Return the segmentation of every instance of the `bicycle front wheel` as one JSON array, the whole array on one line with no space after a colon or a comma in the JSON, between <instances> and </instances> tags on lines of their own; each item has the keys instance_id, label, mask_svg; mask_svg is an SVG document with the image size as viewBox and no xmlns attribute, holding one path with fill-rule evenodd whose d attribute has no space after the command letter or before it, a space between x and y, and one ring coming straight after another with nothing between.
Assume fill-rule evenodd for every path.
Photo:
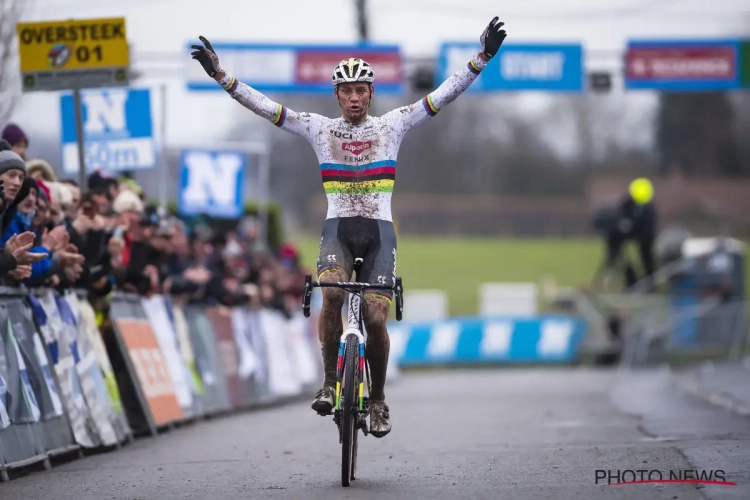
<instances>
[{"instance_id":1,"label":"bicycle front wheel","mask_svg":"<svg viewBox=\"0 0 750 500\"><path fill-rule=\"evenodd\" d=\"M357 421L358 417L357 408L357 385L356 378L358 359L359 341L355 335L349 335L346 340L344 357L343 380L341 391L342 439L342 465L341 474L342 486L349 486L355 472L356 456Z\"/></svg>"}]
</instances>

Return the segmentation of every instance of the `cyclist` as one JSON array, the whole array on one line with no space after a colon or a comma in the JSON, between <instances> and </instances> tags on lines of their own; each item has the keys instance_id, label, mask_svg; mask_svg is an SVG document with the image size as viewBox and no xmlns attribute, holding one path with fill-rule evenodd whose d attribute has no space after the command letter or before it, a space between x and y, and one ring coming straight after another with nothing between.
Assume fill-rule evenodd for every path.
<instances>
[{"instance_id":1,"label":"cyclist","mask_svg":"<svg viewBox=\"0 0 750 500\"><path fill-rule=\"evenodd\" d=\"M351 281L355 258L362 258L359 281L396 284L396 238L391 216L391 201L399 146L407 131L434 116L467 89L497 52L507 35L501 22L495 16L480 36L481 50L434 91L416 103L393 110L380 117L368 116L368 107L375 92L373 68L359 57L343 60L334 68L332 78L333 92L342 110L342 117L331 118L309 113L299 113L273 101L229 74L220 66L218 57L207 39L200 37L202 45L193 45L192 57L200 62L205 71L242 105L281 128L304 137L313 146L319 162L324 189L328 200L328 209L322 232L317 267L319 280ZM386 325L392 293L371 291L365 295L365 325L368 335L366 355L371 368L372 388L370 395L370 434L382 438L391 431L389 408L385 403L384 387L390 345ZM341 311L347 293L340 289L324 289L319 331L324 367L324 382L311 407L321 415L330 414L334 405L337 357L343 328Z\"/></svg>"}]
</instances>

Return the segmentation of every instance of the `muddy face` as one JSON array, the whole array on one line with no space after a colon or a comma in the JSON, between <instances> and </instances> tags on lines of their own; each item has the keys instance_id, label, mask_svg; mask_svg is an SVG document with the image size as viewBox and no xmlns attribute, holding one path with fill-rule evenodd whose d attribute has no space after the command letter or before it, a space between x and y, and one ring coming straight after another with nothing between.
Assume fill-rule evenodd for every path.
<instances>
[{"instance_id":1,"label":"muddy face","mask_svg":"<svg viewBox=\"0 0 750 500\"><path fill-rule=\"evenodd\" d=\"M346 121L353 124L360 124L366 119L372 95L372 88L369 83L359 82L353 83L343 83L338 85L334 91L342 110L343 116Z\"/></svg>"}]
</instances>

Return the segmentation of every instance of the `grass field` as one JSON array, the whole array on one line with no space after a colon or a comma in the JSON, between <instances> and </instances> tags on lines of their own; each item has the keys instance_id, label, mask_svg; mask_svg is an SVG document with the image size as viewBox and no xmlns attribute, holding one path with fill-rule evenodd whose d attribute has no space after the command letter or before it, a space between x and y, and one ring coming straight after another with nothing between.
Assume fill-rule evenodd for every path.
<instances>
[{"instance_id":1,"label":"grass field","mask_svg":"<svg viewBox=\"0 0 750 500\"><path fill-rule=\"evenodd\" d=\"M403 277L405 289L444 289L448 292L450 315L475 315L479 284L483 282L539 282L548 277L553 279L561 286L585 286L590 284L596 269L603 259L603 242L599 239L565 239L543 238L534 239L512 238L494 238L490 239L447 237L418 237L400 236L398 242L397 273ZM305 265L314 270L318 251L319 236L294 238L300 248ZM746 265L746 284L750 283L750 265Z\"/></svg>"},{"instance_id":2,"label":"grass field","mask_svg":"<svg viewBox=\"0 0 750 500\"><path fill-rule=\"evenodd\" d=\"M403 277L405 289L445 289L449 295L450 315L472 315L476 313L478 287L480 283L493 281L516 282L537 282L546 277L551 277L561 286L575 286L588 284L603 256L601 241L592 239L472 239L420 237L400 237L398 242L397 273ZM295 238L299 245L306 265L314 270L320 237Z\"/></svg>"}]
</instances>

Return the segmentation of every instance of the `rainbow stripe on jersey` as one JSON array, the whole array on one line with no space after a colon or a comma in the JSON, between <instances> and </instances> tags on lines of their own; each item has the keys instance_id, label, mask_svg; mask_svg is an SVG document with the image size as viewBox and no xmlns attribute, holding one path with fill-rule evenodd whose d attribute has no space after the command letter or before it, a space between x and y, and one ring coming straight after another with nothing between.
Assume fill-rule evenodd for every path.
<instances>
[{"instance_id":1,"label":"rainbow stripe on jersey","mask_svg":"<svg viewBox=\"0 0 750 500\"><path fill-rule=\"evenodd\" d=\"M357 166L331 163L322 163L320 166L323 185L326 194L359 194L392 193L395 182L396 164L395 160L385 160Z\"/></svg>"}]
</instances>

